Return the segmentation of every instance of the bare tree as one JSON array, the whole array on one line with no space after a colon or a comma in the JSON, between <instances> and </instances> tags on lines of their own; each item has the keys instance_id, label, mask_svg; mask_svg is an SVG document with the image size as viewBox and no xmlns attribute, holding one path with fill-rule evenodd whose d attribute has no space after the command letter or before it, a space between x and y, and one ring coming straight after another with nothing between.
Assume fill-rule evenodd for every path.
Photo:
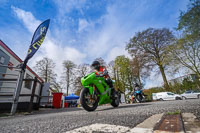
<instances>
[{"instance_id":1,"label":"bare tree","mask_svg":"<svg viewBox=\"0 0 200 133\"><path fill-rule=\"evenodd\" d=\"M67 92L66 93L68 97L69 86L70 87L74 82L74 71L73 71L76 66L77 65L72 62L73 61L68 60L63 62L64 70L64 77L63 77L65 82L63 83L65 83Z\"/></svg>"},{"instance_id":2,"label":"bare tree","mask_svg":"<svg viewBox=\"0 0 200 133\"><path fill-rule=\"evenodd\" d=\"M187 38L182 38L178 40L177 39L177 43L170 46L169 48L171 53L174 60L173 59L174 66L181 67L181 66L186 68L193 72L194 73L200 78L200 42L198 42L188 38L189 36L185 37Z\"/></svg>"},{"instance_id":3,"label":"bare tree","mask_svg":"<svg viewBox=\"0 0 200 133\"><path fill-rule=\"evenodd\" d=\"M130 64L132 68L133 76L134 74L135 78L136 76L140 86L143 86L142 81L142 79L144 79L148 77L149 75L150 77L150 71L151 71L153 66L155 65L149 62L149 58L146 53L138 53L139 51L137 50L135 51L130 51L128 52L132 55L132 59L130 60Z\"/></svg>"},{"instance_id":4,"label":"bare tree","mask_svg":"<svg viewBox=\"0 0 200 133\"><path fill-rule=\"evenodd\" d=\"M126 48L130 51L133 51L137 49L141 54L146 54L147 57L148 55L149 63L154 63L158 66L163 78L164 83L164 87L167 89L169 89L169 87L165 73L165 68L168 64L169 59L168 56L169 53L167 47L174 42L175 38L175 37L170 30L165 28L159 29L149 28L149 29L142 31L144 32L139 32L132 38L131 39Z\"/></svg>"},{"instance_id":5,"label":"bare tree","mask_svg":"<svg viewBox=\"0 0 200 133\"><path fill-rule=\"evenodd\" d=\"M115 73L116 75L114 64L116 63L114 61L110 61L107 66L107 69L109 73L109 77L110 75L111 79L115 79L116 81L115 76L116 78Z\"/></svg>"},{"instance_id":6,"label":"bare tree","mask_svg":"<svg viewBox=\"0 0 200 133\"><path fill-rule=\"evenodd\" d=\"M55 81L52 86L53 89L54 87L55 92L63 92L62 82L59 82Z\"/></svg>"},{"instance_id":7,"label":"bare tree","mask_svg":"<svg viewBox=\"0 0 200 133\"><path fill-rule=\"evenodd\" d=\"M86 76L86 75L90 73L91 69L90 71L90 65L88 64L82 64L80 65L76 68L75 75L74 88L75 86L75 93L76 95L80 95L80 92L82 88L81 78Z\"/></svg>"},{"instance_id":8,"label":"bare tree","mask_svg":"<svg viewBox=\"0 0 200 133\"><path fill-rule=\"evenodd\" d=\"M50 59L46 57L45 57L41 60L36 62L36 66L35 64L34 69L38 74L45 82L49 82L51 86L55 83L56 79L56 75L57 76L54 72L53 69L55 68L55 64L52 59Z\"/></svg>"}]
</instances>

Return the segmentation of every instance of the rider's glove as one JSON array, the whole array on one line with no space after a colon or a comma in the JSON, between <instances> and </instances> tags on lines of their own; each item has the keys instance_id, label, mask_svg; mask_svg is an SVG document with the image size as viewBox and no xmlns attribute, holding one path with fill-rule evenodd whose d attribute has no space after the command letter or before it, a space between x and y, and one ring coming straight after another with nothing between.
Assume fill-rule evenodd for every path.
<instances>
[{"instance_id":1,"label":"rider's glove","mask_svg":"<svg viewBox=\"0 0 200 133\"><path fill-rule=\"evenodd\" d=\"M103 74L99 74L100 78L101 77L105 76Z\"/></svg>"},{"instance_id":2,"label":"rider's glove","mask_svg":"<svg viewBox=\"0 0 200 133\"><path fill-rule=\"evenodd\" d=\"M95 76L98 77L103 77L104 76L102 72L97 72L99 73Z\"/></svg>"}]
</instances>

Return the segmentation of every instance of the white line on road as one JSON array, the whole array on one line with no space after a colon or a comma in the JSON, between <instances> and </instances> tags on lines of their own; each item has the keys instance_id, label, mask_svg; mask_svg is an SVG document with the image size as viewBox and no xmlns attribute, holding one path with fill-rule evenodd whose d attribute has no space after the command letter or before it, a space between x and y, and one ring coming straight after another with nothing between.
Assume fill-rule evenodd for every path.
<instances>
[{"instance_id":1,"label":"white line on road","mask_svg":"<svg viewBox=\"0 0 200 133\"><path fill-rule=\"evenodd\" d=\"M79 128L66 132L67 133L90 133L95 132L112 133L151 133L153 132L153 128L156 123L160 121L160 120L163 115L164 114L157 114L155 115L154 115L150 117L143 122L139 124L134 128L132 129L128 127L122 126L113 125L105 124L98 124L98 123L87 126L86 126Z\"/></svg>"},{"instance_id":2,"label":"white line on road","mask_svg":"<svg viewBox=\"0 0 200 133\"><path fill-rule=\"evenodd\" d=\"M105 124L93 124L89 126L86 126L79 128L66 132L67 133L87 133L98 132L111 133L115 132L113 133L126 133L130 131L130 128L128 127L120 126Z\"/></svg>"}]
</instances>

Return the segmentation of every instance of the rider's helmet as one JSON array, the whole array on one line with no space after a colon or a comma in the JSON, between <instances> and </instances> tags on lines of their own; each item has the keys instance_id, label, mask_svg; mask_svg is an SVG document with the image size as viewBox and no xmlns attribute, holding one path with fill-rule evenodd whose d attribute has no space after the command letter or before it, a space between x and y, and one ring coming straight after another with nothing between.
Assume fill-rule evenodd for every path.
<instances>
[{"instance_id":1,"label":"rider's helmet","mask_svg":"<svg viewBox=\"0 0 200 133\"><path fill-rule=\"evenodd\" d=\"M138 83L135 83L134 85L134 89L135 91L140 90L140 87Z\"/></svg>"},{"instance_id":2,"label":"rider's helmet","mask_svg":"<svg viewBox=\"0 0 200 133\"><path fill-rule=\"evenodd\" d=\"M97 60L93 61L93 64L92 62L91 67L97 70L101 69L100 68L100 64L99 61L95 61Z\"/></svg>"},{"instance_id":3,"label":"rider's helmet","mask_svg":"<svg viewBox=\"0 0 200 133\"><path fill-rule=\"evenodd\" d=\"M139 87L138 83L135 83L135 87Z\"/></svg>"}]
</instances>

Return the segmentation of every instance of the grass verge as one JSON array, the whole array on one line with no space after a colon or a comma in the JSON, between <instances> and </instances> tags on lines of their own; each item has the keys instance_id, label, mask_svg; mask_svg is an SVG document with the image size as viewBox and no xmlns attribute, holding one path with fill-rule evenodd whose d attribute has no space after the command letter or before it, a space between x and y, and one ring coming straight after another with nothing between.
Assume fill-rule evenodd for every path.
<instances>
[{"instance_id":1,"label":"grass verge","mask_svg":"<svg viewBox=\"0 0 200 133\"><path fill-rule=\"evenodd\" d=\"M170 115L174 115L181 114L181 112L182 111L178 110L174 112L168 112L165 114Z\"/></svg>"}]
</instances>

